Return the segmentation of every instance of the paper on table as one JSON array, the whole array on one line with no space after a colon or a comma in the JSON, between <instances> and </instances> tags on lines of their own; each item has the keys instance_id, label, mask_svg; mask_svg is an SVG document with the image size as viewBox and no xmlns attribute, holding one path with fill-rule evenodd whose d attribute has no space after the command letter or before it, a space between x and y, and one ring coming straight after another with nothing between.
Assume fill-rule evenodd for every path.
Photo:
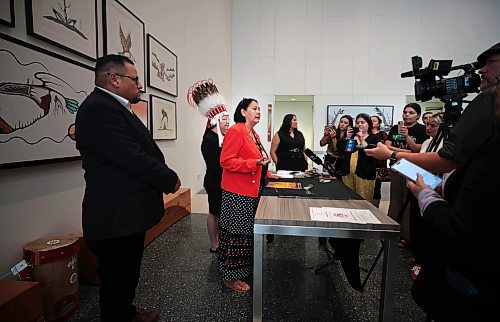
<instances>
[{"instance_id":1,"label":"paper on table","mask_svg":"<svg viewBox=\"0 0 500 322\"><path fill-rule=\"evenodd\" d=\"M278 170L275 175L279 178L287 179L293 178L294 176L294 175L290 173L293 171L282 170Z\"/></svg>"},{"instance_id":2,"label":"paper on table","mask_svg":"<svg viewBox=\"0 0 500 322\"><path fill-rule=\"evenodd\" d=\"M374 223L381 223L373 214L370 210L364 209L335 208L329 207L310 207L310 214L311 220L319 221L340 222L346 222L366 224Z\"/></svg>"}]
</instances>

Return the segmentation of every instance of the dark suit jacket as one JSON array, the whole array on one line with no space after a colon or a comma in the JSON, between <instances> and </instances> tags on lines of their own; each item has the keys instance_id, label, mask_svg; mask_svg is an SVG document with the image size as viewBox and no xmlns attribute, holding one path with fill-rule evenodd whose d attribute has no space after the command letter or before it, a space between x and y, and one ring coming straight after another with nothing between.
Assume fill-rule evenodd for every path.
<instances>
[{"instance_id":1,"label":"dark suit jacket","mask_svg":"<svg viewBox=\"0 0 500 322\"><path fill-rule=\"evenodd\" d=\"M451 321L490 321L500 305L500 279L500 267L493 262L498 250L498 232L500 221L497 203L500 199L500 125L497 118L496 133L486 143L480 144L470 160L451 174L444 187L446 201L437 201L430 204L426 209L423 215L426 236L423 265L412 290L416 302L435 318L445 318ZM459 294L466 289L462 279L453 279L457 272L475 287L479 293L479 297L466 297Z\"/></svg>"},{"instance_id":2,"label":"dark suit jacket","mask_svg":"<svg viewBox=\"0 0 500 322\"><path fill-rule=\"evenodd\" d=\"M162 216L164 209L162 193L172 193L178 178L177 174L165 164L164 156L141 121L108 93L96 88L83 102L76 116L76 147L80 151L86 184L85 194L82 207L82 221L84 238L90 240L101 240L143 232L157 224Z\"/></svg>"}]
</instances>

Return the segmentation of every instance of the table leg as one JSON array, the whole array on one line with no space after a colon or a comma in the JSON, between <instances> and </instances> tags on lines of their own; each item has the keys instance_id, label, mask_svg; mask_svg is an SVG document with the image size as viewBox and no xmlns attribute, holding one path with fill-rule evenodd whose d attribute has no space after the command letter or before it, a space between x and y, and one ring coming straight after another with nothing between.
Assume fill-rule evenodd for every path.
<instances>
[{"instance_id":1,"label":"table leg","mask_svg":"<svg viewBox=\"0 0 500 322\"><path fill-rule=\"evenodd\" d=\"M264 235L262 234L254 233L254 253L253 260L254 258L253 269L253 321L262 321L262 291L263 269L263 248L264 246L263 241Z\"/></svg>"},{"instance_id":2,"label":"table leg","mask_svg":"<svg viewBox=\"0 0 500 322\"><path fill-rule=\"evenodd\" d=\"M379 306L379 321L393 321L394 317L395 280L396 270L396 262L398 254L398 242L394 239L387 239L384 243L384 254L381 287L381 294Z\"/></svg>"}]
</instances>

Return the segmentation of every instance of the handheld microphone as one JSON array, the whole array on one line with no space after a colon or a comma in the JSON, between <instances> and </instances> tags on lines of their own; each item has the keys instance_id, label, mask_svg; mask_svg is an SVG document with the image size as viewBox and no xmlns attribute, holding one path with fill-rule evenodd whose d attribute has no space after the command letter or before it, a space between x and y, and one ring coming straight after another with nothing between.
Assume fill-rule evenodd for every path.
<instances>
[{"instance_id":1,"label":"handheld microphone","mask_svg":"<svg viewBox=\"0 0 500 322\"><path fill-rule=\"evenodd\" d=\"M315 164L319 165L323 165L323 162L319 156L318 156L312 151L308 148L307 147L304 151L304 152Z\"/></svg>"}]
</instances>

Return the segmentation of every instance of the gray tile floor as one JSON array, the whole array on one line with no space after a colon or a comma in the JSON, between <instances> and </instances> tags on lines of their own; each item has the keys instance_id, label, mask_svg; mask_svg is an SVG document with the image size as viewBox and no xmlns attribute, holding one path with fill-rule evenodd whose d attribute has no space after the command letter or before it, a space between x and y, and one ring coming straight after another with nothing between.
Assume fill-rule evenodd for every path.
<instances>
[{"instance_id":1,"label":"gray tile floor","mask_svg":"<svg viewBox=\"0 0 500 322\"><path fill-rule=\"evenodd\" d=\"M136 299L136 306L146 310L160 310L161 316L160 321L252 321L252 293L241 294L232 291L222 284L221 276L216 267L217 261L216 255L210 253L206 233L206 215L194 213L178 222L155 240L146 249ZM264 321L378 321L378 303L380 291L381 264L380 260L364 291L360 293L352 289L346 281L341 265L337 262L315 275L314 270L329 259L331 255L319 244L316 238L276 236L273 244L266 244L264 264L265 277L264 282ZM396 290L395 303L395 321L425 321L425 315L413 302L410 295L411 281L409 277L410 268L406 261L409 255L408 250L401 248L395 279ZM96 286L81 285L79 289L80 299L80 307L68 321L98 321L98 290ZM366 268L370 266L380 246L380 242L367 240L361 245L360 266Z\"/></svg>"}]
</instances>

